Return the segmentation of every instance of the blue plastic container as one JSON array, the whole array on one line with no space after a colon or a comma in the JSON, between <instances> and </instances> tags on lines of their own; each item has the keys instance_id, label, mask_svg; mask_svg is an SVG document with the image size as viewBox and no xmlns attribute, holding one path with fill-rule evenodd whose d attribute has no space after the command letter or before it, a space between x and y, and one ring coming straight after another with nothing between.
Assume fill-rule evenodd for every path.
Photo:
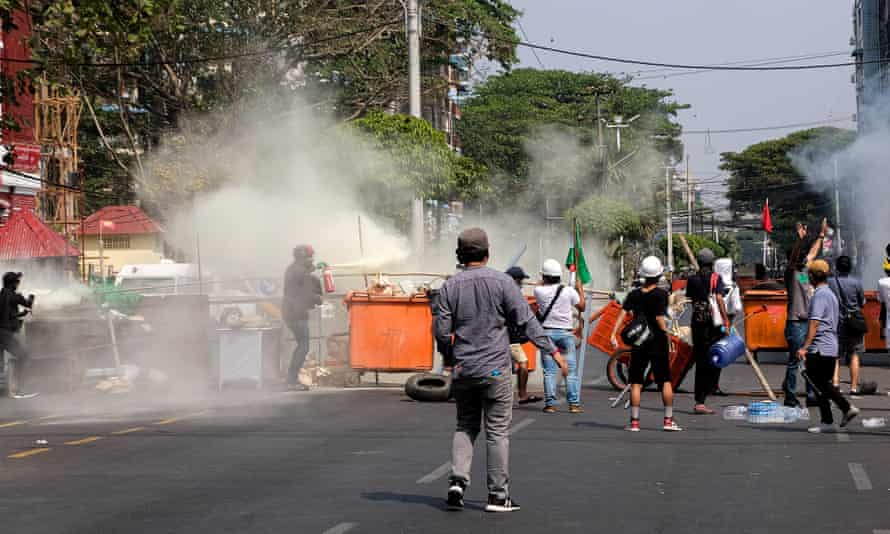
<instances>
[{"instance_id":1,"label":"blue plastic container","mask_svg":"<svg viewBox=\"0 0 890 534\"><path fill-rule=\"evenodd\" d=\"M746 350L745 342L736 333L732 333L726 336L712 345L709 354L711 363L718 368L724 368L726 367L745 354Z\"/></svg>"}]
</instances>

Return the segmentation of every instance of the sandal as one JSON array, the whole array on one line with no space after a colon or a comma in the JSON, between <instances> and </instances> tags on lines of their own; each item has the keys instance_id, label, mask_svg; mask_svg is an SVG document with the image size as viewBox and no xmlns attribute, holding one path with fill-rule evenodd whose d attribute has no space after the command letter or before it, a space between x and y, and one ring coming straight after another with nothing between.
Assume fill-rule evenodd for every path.
<instances>
[{"instance_id":1,"label":"sandal","mask_svg":"<svg viewBox=\"0 0 890 534\"><path fill-rule=\"evenodd\" d=\"M518 402L519 405L523 405L532 403L536 403L542 401L543 399L542 397L535 395L530 395L524 399L519 399Z\"/></svg>"}]
</instances>

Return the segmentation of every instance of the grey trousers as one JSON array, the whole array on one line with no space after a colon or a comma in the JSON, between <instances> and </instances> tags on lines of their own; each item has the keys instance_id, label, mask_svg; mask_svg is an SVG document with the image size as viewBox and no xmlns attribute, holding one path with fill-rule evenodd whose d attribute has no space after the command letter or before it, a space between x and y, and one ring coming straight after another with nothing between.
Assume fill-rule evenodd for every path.
<instances>
[{"instance_id":1,"label":"grey trousers","mask_svg":"<svg viewBox=\"0 0 890 534\"><path fill-rule=\"evenodd\" d=\"M451 481L459 481L469 485L474 445L484 422L486 438L487 462L487 482L489 494L501 498L508 497L509 475L509 430L512 420L513 390L510 372L494 377L455 379L452 384L452 390L457 406L457 427L453 438L452 453L452 468Z\"/></svg>"}]
</instances>

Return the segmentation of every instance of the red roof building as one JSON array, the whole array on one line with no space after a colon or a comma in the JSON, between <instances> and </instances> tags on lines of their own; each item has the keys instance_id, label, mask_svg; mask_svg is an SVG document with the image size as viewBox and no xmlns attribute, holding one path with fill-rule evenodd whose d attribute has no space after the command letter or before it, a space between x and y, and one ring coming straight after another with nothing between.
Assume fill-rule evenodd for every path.
<instances>
[{"instance_id":1,"label":"red roof building","mask_svg":"<svg viewBox=\"0 0 890 534\"><path fill-rule=\"evenodd\" d=\"M8 218L0 222L0 261L13 261L18 262L23 260L72 257L77 258L80 254L78 250L36 216L30 209L19 209L12 211Z\"/></svg>"},{"instance_id":2,"label":"red roof building","mask_svg":"<svg viewBox=\"0 0 890 534\"><path fill-rule=\"evenodd\" d=\"M83 221L83 234L88 236L99 234L100 221L106 223L102 228L102 236L121 235L156 234L164 232L161 227L138 207L130 205L119 205L117 206L107 206L92 214Z\"/></svg>"}]
</instances>

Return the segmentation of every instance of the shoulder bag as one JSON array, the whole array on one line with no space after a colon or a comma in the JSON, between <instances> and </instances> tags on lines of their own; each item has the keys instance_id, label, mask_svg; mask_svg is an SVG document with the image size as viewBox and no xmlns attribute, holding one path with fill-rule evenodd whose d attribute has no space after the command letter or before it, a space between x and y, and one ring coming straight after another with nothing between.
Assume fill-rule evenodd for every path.
<instances>
[{"instance_id":1,"label":"shoulder bag","mask_svg":"<svg viewBox=\"0 0 890 534\"><path fill-rule=\"evenodd\" d=\"M560 284L553 298L546 309L542 314L538 313L536 316L541 325L545 322L555 304L559 298L564 286Z\"/></svg>"},{"instance_id":2,"label":"shoulder bag","mask_svg":"<svg viewBox=\"0 0 890 534\"><path fill-rule=\"evenodd\" d=\"M838 287L838 291L841 299L841 304L840 309L843 310L842 319L843 332L846 335L860 336L865 334L868 329L865 317L860 309L849 309L846 303L847 299L839 278L836 274L835 279Z\"/></svg>"},{"instance_id":3,"label":"shoulder bag","mask_svg":"<svg viewBox=\"0 0 890 534\"><path fill-rule=\"evenodd\" d=\"M623 342L630 347L639 347L646 343L652 336L648 321L644 314L639 310L634 310L632 320L622 330L620 335Z\"/></svg>"}]
</instances>

